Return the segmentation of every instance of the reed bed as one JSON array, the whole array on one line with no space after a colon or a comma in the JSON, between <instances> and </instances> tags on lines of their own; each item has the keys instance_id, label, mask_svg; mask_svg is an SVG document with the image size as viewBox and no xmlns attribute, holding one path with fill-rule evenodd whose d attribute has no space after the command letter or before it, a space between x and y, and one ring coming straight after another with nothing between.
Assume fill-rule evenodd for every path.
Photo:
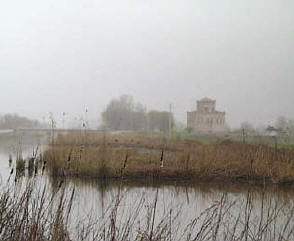
<instances>
[{"instance_id":1,"label":"reed bed","mask_svg":"<svg viewBox=\"0 0 294 241\"><path fill-rule=\"evenodd\" d=\"M282 203L263 194L260 202L256 204L250 192L241 200L232 199L226 194L222 195L198 215L186 223L181 223L181 210L169 208L161 215L157 217L157 202L158 192L156 192L153 205L146 205L144 197L131 204L131 210L125 210L125 206L121 204L123 196L119 187L117 195L105 210L103 217L96 217L95 214L87 215L88 219L81 219L74 215L75 201L75 188L67 186L65 180L61 180L56 188L52 190L48 185L39 185L37 178L33 178L29 182L21 183L22 179L18 179L16 184L8 185L2 188L0 195L0 239L12 241L109 241L177 241L183 240L190 241L214 241L218 240L229 241L238 240L257 241L281 241L294 239L294 206L293 202ZM119 215L125 213L123 221ZM142 210L147 212L142 217Z\"/></svg>"},{"instance_id":2,"label":"reed bed","mask_svg":"<svg viewBox=\"0 0 294 241\"><path fill-rule=\"evenodd\" d=\"M53 176L71 176L101 178L120 178L122 168L124 168L124 178L137 178L146 179L163 178L186 179L225 180L253 182L290 183L294 182L294 148L276 148L264 145L255 145L224 140L213 144L205 145L198 142L179 140L169 140L162 138L152 138L148 136L140 134L89 134L81 132L77 134L59 135L54 142L44 153L44 159L48 165L50 171Z\"/></svg>"}]
</instances>

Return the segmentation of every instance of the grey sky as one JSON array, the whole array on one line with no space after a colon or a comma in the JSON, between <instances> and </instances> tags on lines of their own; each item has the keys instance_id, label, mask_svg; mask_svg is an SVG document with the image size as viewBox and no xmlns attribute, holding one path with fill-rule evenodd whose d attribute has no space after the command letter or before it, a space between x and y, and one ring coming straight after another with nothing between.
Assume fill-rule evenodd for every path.
<instances>
[{"instance_id":1,"label":"grey sky","mask_svg":"<svg viewBox=\"0 0 294 241\"><path fill-rule=\"evenodd\" d=\"M173 102L176 117L185 122L186 111L194 108L196 100L205 96L217 99L217 109L227 112L227 121L233 127L246 120L258 123L266 123L280 115L285 115L294 119L294 14L294 0L176 0L136 0L132 1L108 0L52 0L48 1L36 0L11 0L0 2L0 113L15 112L41 119L51 111L58 115L65 111L72 117L82 114L85 107L89 108L90 118L97 118L110 99L123 94L133 95L135 99L145 104L148 109L168 109L168 103Z\"/></svg>"}]
</instances>

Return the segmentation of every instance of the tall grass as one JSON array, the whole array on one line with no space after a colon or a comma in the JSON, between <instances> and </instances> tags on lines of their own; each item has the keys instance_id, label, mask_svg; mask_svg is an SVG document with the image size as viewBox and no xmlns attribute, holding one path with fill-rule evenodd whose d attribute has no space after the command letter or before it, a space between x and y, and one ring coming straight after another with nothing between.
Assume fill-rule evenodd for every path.
<instances>
[{"instance_id":1,"label":"tall grass","mask_svg":"<svg viewBox=\"0 0 294 241\"><path fill-rule=\"evenodd\" d=\"M69 235L66 229L68 224L65 218L69 213L72 201L65 197L64 189L59 195L53 194L49 197L47 188L37 188L36 183L32 182L28 182L24 187L19 186L19 183L15 186L10 185L3 188L0 197L0 213L1 217L0 222L0 236L1 240L38 240L42 241L49 240L70 240Z\"/></svg>"},{"instance_id":2,"label":"tall grass","mask_svg":"<svg viewBox=\"0 0 294 241\"><path fill-rule=\"evenodd\" d=\"M44 157L52 171L51 174L59 177L65 173L70 176L119 178L125 155L128 151L128 165L124 172L124 177L135 178L177 178L217 180L222 179L230 180L270 182L277 183L285 183L294 181L294 149L284 148L277 149L266 145L253 145L227 141L218 142L214 144L206 145L191 141L169 140L138 135L108 135L105 139L105 136L97 134L92 134L87 137L87 145L84 145L83 140L79 135L72 134L57 138L54 146L50 146L44 154Z\"/></svg>"},{"instance_id":3,"label":"tall grass","mask_svg":"<svg viewBox=\"0 0 294 241\"><path fill-rule=\"evenodd\" d=\"M88 219L79 219L79 216L75 216L73 211L76 206L75 199L75 188L66 187L64 180L58 184L57 189L52 190L46 185L39 186L36 178L26 183L18 181L16 185L8 185L2 188L0 195L0 240L43 241L82 241L86 240L91 241L97 240L114 241L174 241L181 240L214 241L219 240L228 241L235 240L259 241L294 240L294 202L281 203L274 199L268 198L263 193L260 204L255 202L250 191L245 198L240 200L230 199L228 195L224 194L211 205L186 223L181 222L181 210L169 208L161 215L154 218L155 213L156 197L153 205L147 205L144 197L130 204L130 211L126 206L121 204L123 196L118 194L106 209L103 217L96 217L95 214L88 215ZM123 219L118 215L125 213Z\"/></svg>"}]
</instances>

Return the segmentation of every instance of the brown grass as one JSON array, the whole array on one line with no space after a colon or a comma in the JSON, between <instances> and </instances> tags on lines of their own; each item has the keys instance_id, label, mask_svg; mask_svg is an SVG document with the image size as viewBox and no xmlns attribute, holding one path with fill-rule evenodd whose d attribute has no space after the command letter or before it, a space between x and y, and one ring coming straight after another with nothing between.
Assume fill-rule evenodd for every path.
<instances>
[{"instance_id":1,"label":"brown grass","mask_svg":"<svg viewBox=\"0 0 294 241\"><path fill-rule=\"evenodd\" d=\"M125 205L119 205L121 199L117 193L118 201L113 200L106 209L104 217L88 214L86 219L74 214L73 210L77 204L75 200L75 188L67 188L64 182L59 184L55 191L51 191L45 186L41 187L35 178L25 183L18 182L1 187L0 198L0 240L15 241L122 241L176 241L180 240L195 241L211 241L222 240L226 241L241 240L255 241L294 240L294 209L293 202L282 202L273 198L267 198L264 192L260 194L261 199L259 203L254 202L253 195L250 191L245 198L231 200L228 195L224 194L199 214L195 214L192 220L182 223L180 209L169 208L161 215L155 216L158 221L154 222L157 195L154 204L148 205L143 196L137 200L131 203L131 210Z\"/></svg>"},{"instance_id":2,"label":"brown grass","mask_svg":"<svg viewBox=\"0 0 294 241\"><path fill-rule=\"evenodd\" d=\"M294 150L289 148L285 149L277 149L264 145L253 145L227 141L218 142L213 144L205 145L198 142L179 140L169 140L161 138L152 138L142 134L118 134L114 135L96 134L87 134L82 133L60 136L56 139L55 146L51 145L44 154L44 158L50 168L52 175L60 176L64 175L86 177L100 177L117 178L121 176L121 170L125 165L124 172L124 177L141 178L151 178L224 179L250 181L255 180L278 183L292 182L294 179ZM128 152L127 163L123 163Z\"/></svg>"}]
</instances>

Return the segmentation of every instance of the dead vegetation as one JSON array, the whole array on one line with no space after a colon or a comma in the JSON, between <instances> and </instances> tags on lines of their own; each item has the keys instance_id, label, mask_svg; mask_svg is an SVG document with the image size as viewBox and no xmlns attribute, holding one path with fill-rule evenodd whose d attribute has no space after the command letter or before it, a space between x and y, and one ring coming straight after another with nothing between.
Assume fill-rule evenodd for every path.
<instances>
[{"instance_id":1,"label":"dead vegetation","mask_svg":"<svg viewBox=\"0 0 294 241\"><path fill-rule=\"evenodd\" d=\"M160 208L157 204L158 190L156 193L153 204L148 205L143 197L130 205L130 211L125 205L121 205L123 197L120 187L116 196L106 209L102 217L89 214L87 219L74 215L73 211L75 207L75 187L68 188L64 180L60 181L56 189L52 190L46 185L40 185L35 178L26 183L22 183L19 179L16 184L2 187L0 198L0 240L37 241L100 241L178 241L182 240L193 241L211 241L222 240L227 241L236 240L259 241L294 240L294 208L292 202L284 203L268 197L261 192L261 201L256 203L250 191L245 198L233 199L226 194L221 195L218 199L186 223L181 222L181 209L167 208L161 216L156 211Z\"/></svg>"},{"instance_id":2,"label":"dead vegetation","mask_svg":"<svg viewBox=\"0 0 294 241\"><path fill-rule=\"evenodd\" d=\"M135 134L90 134L82 133L60 136L55 140L55 144L50 146L44 153L44 158L48 164L52 175L57 176L103 177L114 178L120 177L121 170L125 165L124 177L135 178L157 178L218 179L250 181L257 181L277 183L285 183L294 181L294 150L289 148L285 149L281 148L275 148L264 145L254 145L228 141L220 141L216 143L205 145L198 142L179 140L169 140L162 138L152 138L145 135Z\"/></svg>"},{"instance_id":3,"label":"dead vegetation","mask_svg":"<svg viewBox=\"0 0 294 241\"><path fill-rule=\"evenodd\" d=\"M162 215L158 215L158 209L162 208L157 204L160 189L156 189L154 200L146 203L144 196L129 204L129 209L122 202L124 197L123 178L134 175L131 168L137 164L137 175L149 165L154 165L152 171L148 175L166 176L168 171L181 175L195 165L194 163L198 148L206 155L214 156L209 152L203 152L205 147L216 148L232 147L239 148L237 143L219 143L214 146L206 146L192 143L194 152L183 150L168 150L154 146L152 150L146 148L138 154L138 150L144 147L130 148L113 146L108 140L114 138L114 143L120 144L117 136L108 137L103 135L101 144L88 143L85 146L81 144L65 144L66 138L59 138L45 153L44 167L48 166L53 174L64 177L60 179L54 178L57 182L55 187L49 188L46 183L38 183L38 177L41 173L29 179L14 176L12 171L6 186L2 187L0 194L0 240L59 241L87 240L120 241L176 241L185 240L189 241L244 240L250 241L257 240L263 241L286 240L294 240L294 211L293 202L276 200L262 193L260 201L256 202L253 197L254 196L249 190L247 196L236 199L224 193L209 206L199 214L195 213L192 219L184 223L181 219L181 209L166 208ZM89 213L86 218L74 215L76 188L71 185L67 186L67 175L89 175L89 173L94 177L101 176L106 178L114 176L118 178L119 182L117 193L105 208L101 218ZM149 157L152 151L156 152L153 161L147 162L151 159L146 158L145 166L140 167L140 155ZM177 159L171 158L182 156L186 162L173 167L168 166L171 159L176 161L172 164L177 165ZM155 140L154 143L158 142L168 147L169 143L164 140ZM132 137L131 143L135 141L134 135ZM137 160L131 157L138 155ZM143 171L141 175L147 175ZM195 175L192 171L189 175ZM240 150L242 154L247 153ZM109 165L109 160L113 161Z\"/></svg>"}]
</instances>

